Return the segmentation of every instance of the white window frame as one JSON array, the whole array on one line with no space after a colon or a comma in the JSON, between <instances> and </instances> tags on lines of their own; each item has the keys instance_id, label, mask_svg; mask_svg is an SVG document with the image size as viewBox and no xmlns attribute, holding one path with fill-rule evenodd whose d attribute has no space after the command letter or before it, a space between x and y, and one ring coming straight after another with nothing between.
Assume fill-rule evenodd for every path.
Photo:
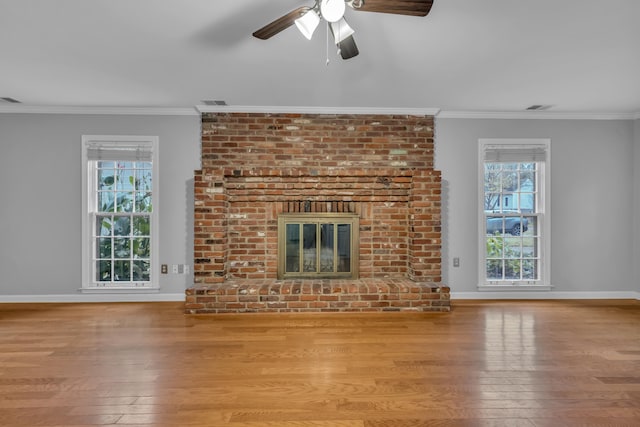
<instances>
[{"instance_id":1,"label":"white window frame","mask_svg":"<svg viewBox=\"0 0 640 427\"><path fill-rule=\"evenodd\" d=\"M82 135L82 142L82 282L81 293L124 293L157 292L159 288L159 222L158 218L159 190L158 136L152 136L97 135ZM93 257L95 251L94 232L97 197L96 192L96 173L95 162L89 160L89 149L97 147L113 147L117 150L119 145L123 148L139 147L152 152L152 181L153 185L152 196L151 229L150 233L151 241L151 263L150 280L142 282L124 282L115 284L111 282L103 283L95 280L95 269Z\"/></svg>"},{"instance_id":2,"label":"white window frame","mask_svg":"<svg viewBox=\"0 0 640 427\"><path fill-rule=\"evenodd\" d=\"M478 291L490 291L501 290L512 291L551 290L551 261L550 185L551 143L550 139L538 138L499 138L495 139L479 139L478 170L478 250L479 257L478 268ZM509 152L509 147L516 149L524 149L528 147L535 147L544 151L543 160L537 162L537 177L538 181L536 207L535 215L538 219L538 230L540 234L539 257L540 266L539 271L540 276L538 280L528 281L495 281L486 279L486 218L484 210L484 188L485 154L488 149L504 149L505 153ZM516 162L529 162L524 159Z\"/></svg>"}]
</instances>

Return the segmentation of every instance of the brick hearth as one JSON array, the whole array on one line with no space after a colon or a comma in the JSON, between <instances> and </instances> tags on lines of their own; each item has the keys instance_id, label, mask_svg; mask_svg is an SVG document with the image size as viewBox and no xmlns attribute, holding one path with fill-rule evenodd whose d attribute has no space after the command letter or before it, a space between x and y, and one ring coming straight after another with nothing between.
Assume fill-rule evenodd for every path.
<instances>
[{"instance_id":1,"label":"brick hearth","mask_svg":"<svg viewBox=\"0 0 640 427\"><path fill-rule=\"evenodd\" d=\"M446 312L450 310L449 288L435 284L414 282L407 279L369 279L365 280L294 280L272 281L255 280L247 281L229 281L220 284L190 288L187 293L185 310L191 314L218 313L281 312L356 312L379 311L435 311Z\"/></svg>"}]
</instances>

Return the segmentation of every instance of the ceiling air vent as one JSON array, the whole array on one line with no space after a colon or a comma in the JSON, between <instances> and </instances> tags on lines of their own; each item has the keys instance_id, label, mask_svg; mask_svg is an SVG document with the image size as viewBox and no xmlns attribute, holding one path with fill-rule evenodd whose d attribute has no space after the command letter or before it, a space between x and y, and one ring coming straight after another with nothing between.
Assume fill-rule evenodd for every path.
<instances>
[{"instance_id":1,"label":"ceiling air vent","mask_svg":"<svg viewBox=\"0 0 640 427\"><path fill-rule=\"evenodd\" d=\"M541 111L549 109L554 106L550 104L545 105L541 104L534 104L536 105L532 105L525 109L528 111Z\"/></svg>"},{"instance_id":2,"label":"ceiling air vent","mask_svg":"<svg viewBox=\"0 0 640 427\"><path fill-rule=\"evenodd\" d=\"M21 102L13 98L9 97L0 97L0 100L4 101L2 102L13 103L21 103Z\"/></svg>"},{"instance_id":3,"label":"ceiling air vent","mask_svg":"<svg viewBox=\"0 0 640 427\"><path fill-rule=\"evenodd\" d=\"M226 101L222 100L204 100L202 101L205 105L214 106L225 106L227 105Z\"/></svg>"}]
</instances>

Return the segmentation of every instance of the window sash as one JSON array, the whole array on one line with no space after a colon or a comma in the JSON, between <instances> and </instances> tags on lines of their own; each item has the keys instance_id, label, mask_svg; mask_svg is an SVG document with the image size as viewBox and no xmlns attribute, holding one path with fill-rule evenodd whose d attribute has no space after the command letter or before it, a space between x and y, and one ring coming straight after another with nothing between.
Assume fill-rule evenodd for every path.
<instances>
[{"instance_id":1,"label":"window sash","mask_svg":"<svg viewBox=\"0 0 640 427\"><path fill-rule=\"evenodd\" d=\"M151 282L152 238L152 233L136 228L135 224L137 219L147 220L149 229L153 229L151 213L113 213L93 212L91 215L93 219L92 265L94 282L103 286L115 285L120 286L133 283L142 284ZM115 232L115 223L121 219L128 219L128 228L126 232ZM116 272L118 265L129 266L128 279L121 278ZM110 226L105 228L108 232L103 234L103 229L98 229L99 218L111 218ZM105 277L99 273L106 271L103 267L108 264L109 274ZM128 253L122 256L123 251Z\"/></svg>"},{"instance_id":2,"label":"window sash","mask_svg":"<svg viewBox=\"0 0 640 427\"><path fill-rule=\"evenodd\" d=\"M152 212L154 191L153 186L153 161L131 161L115 160L111 161L95 160L90 162L89 168L92 175L91 186L95 193L90 210L98 212ZM100 182L110 178L111 183ZM104 208L105 203L109 203L109 209Z\"/></svg>"},{"instance_id":3,"label":"window sash","mask_svg":"<svg viewBox=\"0 0 640 427\"><path fill-rule=\"evenodd\" d=\"M525 214L485 214L484 244L485 250L485 282L492 285L520 283L530 285L537 285L543 282L543 261L541 248L543 247L544 238L541 232L541 225L545 219L542 213L527 213ZM510 232L508 220L519 220L521 225L524 218L527 222L527 231L519 234ZM488 229L489 220L498 222L497 230L493 233ZM488 274L492 269L493 275Z\"/></svg>"}]
</instances>

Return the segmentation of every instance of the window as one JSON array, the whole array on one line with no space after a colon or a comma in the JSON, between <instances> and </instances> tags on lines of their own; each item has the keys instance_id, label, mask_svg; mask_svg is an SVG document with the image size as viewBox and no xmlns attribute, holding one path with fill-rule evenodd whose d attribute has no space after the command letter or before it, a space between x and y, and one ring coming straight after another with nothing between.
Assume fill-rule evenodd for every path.
<instances>
[{"instance_id":1,"label":"window","mask_svg":"<svg viewBox=\"0 0 640 427\"><path fill-rule=\"evenodd\" d=\"M480 223L480 289L503 288L541 289L549 287L549 255L550 249L549 220L549 140L518 139L514 140L484 140L480 141Z\"/></svg>"},{"instance_id":2,"label":"window","mask_svg":"<svg viewBox=\"0 0 640 427\"><path fill-rule=\"evenodd\" d=\"M158 288L154 272L157 262L157 207L157 137L84 136L82 141L83 165L83 291L137 289L147 290Z\"/></svg>"},{"instance_id":3,"label":"window","mask_svg":"<svg viewBox=\"0 0 640 427\"><path fill-rule=\"evenodd\" d=\"M358 248L359 224L358 216L349 214L325 214L316 214L291 215L283 214L279 216L278 225L278 278L357 278L358 270Z\"/></svg>"}]
</instances>

